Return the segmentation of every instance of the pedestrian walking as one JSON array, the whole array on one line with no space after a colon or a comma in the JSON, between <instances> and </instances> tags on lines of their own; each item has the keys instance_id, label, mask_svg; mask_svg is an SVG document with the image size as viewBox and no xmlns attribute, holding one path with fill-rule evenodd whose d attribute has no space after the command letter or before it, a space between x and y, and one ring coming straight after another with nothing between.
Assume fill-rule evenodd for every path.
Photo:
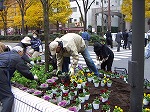
<instances>
[{"instance_id":1,"label":"pedestrian walking","mask_svg":"<svg viewBox=\"0 0 150 112\"><path fill-rule=\"evenodd\" d=\"M122 35L123 35L123 39L124 43L123 45L123 49L126 49L127 48L128 36L127 29L125 29L125 30Z\"/></svg>"},{"instance_id":2,"label":"pedestrian walking","mask_svg":"<svg viewBox=\"0 0 150 112\"><path fill-rule=\"evenodd\" d=\"M15 46L11 51L1 53L0 56L0 76L1 74L0 83L0 101L2 104L2 111L0 112L11 112L13 103L14 101L14 96L11 90L11 85L10 81L12 77L14 72L17 70L25 77L31 80L38 79L36 75L35 76L29 71L29 67L26 65L21 57L23 54L23 48L19 46Z\"/></svg>"},{"instance_id":3,"label":"pedestrian walking","mask_svg":"<svg viewBox=\"0 0 150 112\"><path fill-rule=\"evenodd\" d=\"M39 56L40 54L41 52L42 54L43 46L42 48L42 43L39 37L39 30L34 30L33 33L33 37L31 39L31 50L29 52L32 58L35 58Z\"/></svg>"},{"instance_id":4,"label":"pedestrian walking","mask_svg":"<svg viewBox=\"0 0 150 112\"><path fill-rule=\"evenodd\" d=\"M23 54L22 59L26 62L31 64L34 65L34 62L30 60L32 59L29 58L29 54L27 53L27 49L30 45L31 47L31 38L26 36L27 37L25 37L20 41L22 42L20 42L15 46L19 46L23 48Z\"/></svg>"},{"instance_id":5,"label":"pedestrian walking","mask_svg":"<svg viewBox=\"0 0 150 112\"><path fill-rule=\"evenodd\" d=\"M130 30L128 34L128 49L130 50L131 49L132 39L132 30Z\"/></svg>"},{"instance_id":6,"label":"pedestrian walking","mask_svg":"<svg viewBox=\"0 0 150 112\"><path fill-rule=\"evenodd\" d=\"M121 30L118 30L118 34L117 32L115 40L117 43L117 52L120 52L121 43L122 37L122 35Z\"/></svg>"},{"instance_id":7,"label":"pedestrian walking","mask_svg":"<svg viewBox=\"0 0 150 112\"><path fill-rule=\"evenodd\" d=\"M94 53L95 51L97 62L98 60L101 64L101 69L105 71L112 71L112 68L111 70L114 58L114 54L112 50L106 45L104 43L104 45L98 42L95 42L93 46L94 46Z\"/></svg>"},{"instance_id":8,"label":"pedestrian walking","mask_svg":"<svg viewBox=\"0 0 150 112\"><path fill-rule=\"evenodd\" d=\"M62 71L62 67L63 57L68 57L72 56L73 61L72 61L70 69L70 73L73 74L74 74L74 70L76 67L78 63L79 59L79 53L81 53L81 54L85 60L86 63L88 67L91 72L94 72L95 75L99 76L99 74L98 70L95 65L88 51L84 41L82 37L80 35L73 33L70 33L66 34L59 39L59 42L57 38L57 41L52 41L49 46L51 54L54 55L56 54L57 62L57 69L60 71Z\"/></svg>"},{"instance_id":9,"label":"pedestrian walking","mask_svg":"<svg viewBox=\"0 0 150 112\"><path fill-rule=\"evenodd\" d=\"M84 40L87 47L88 47L90 39L90 36L88 32L87 31L86 29L85 31L81 33L81 35Z\"/></svg>"},{"instance_id":10,"label":"pedestrian walking","mask_svg":"<svg viewBox=\"0 0 150 112\"><path fill-rule=\"evenodd\" d=\"M110 30L109 29L106 33L106 43L109 47L109 44L111 48L113 48L113 44L112 35Z\"/></svg>"}]
</instances>

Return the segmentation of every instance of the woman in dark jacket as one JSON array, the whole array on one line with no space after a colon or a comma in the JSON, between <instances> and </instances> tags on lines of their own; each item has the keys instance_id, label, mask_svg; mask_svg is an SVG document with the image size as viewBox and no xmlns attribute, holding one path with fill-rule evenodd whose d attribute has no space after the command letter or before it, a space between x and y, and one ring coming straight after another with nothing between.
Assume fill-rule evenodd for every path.
<instances>
[{"instance_id":1,"label":"woman in dark jacket","mask_svg":"<svg viewBox=\"0 0 150 112\"><path fill-rule=\"evenodd\" d=\"M114 59L114 55L113 51L108 48L107 46L102 44L98 42L95 42L94 45L94 52L96 53L97 59L97 60L101 62L101 69L109 71L111 71L112 64ZM107 65L107 70L106 68Z\"/></svg>"}]
</instances>

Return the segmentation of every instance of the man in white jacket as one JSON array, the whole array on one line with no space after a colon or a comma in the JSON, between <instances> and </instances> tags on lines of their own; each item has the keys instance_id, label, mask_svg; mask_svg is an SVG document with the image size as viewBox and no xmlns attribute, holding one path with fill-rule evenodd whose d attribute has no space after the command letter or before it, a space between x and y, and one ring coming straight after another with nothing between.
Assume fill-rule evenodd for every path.
<instances>
[{"instance_id":1,"label":"man in white jacket","mask_svg":"<svg viewBox=\"0 0 150 112\"><path fill-rule=\"evenodd\" d=\"M99 76L99 73L86 47L85 43L83 39L80 35L73 33L68 33L66 34L60 38L59 39L57 38L53 41L51 42L49 46L51 54L54 55L56 54L57 62L57 68L59 71L63 71L62 70L63 57L68 57L72 56L73 62L72 60L71 67L70 71L72 75L74 74L74 70L78 63L79 59L79 53L81 53L88 67L91 72L94 72L95 75Z\"/></svg>"}]
</instances>

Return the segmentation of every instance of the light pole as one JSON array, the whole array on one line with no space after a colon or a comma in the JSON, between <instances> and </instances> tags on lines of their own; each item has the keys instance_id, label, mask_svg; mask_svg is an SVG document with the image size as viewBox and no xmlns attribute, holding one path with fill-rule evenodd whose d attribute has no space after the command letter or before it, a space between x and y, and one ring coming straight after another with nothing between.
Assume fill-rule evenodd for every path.
<instances>
[{"instance_id":1,"label":"light pole","mask_svg":"<svg viewBox=\"0 0 150 112\"><path fill-rule=\"evenodd\" d=\"M102 21L101 19L102 27L102 38L104 35L104 15L103 4L103 0L101 0L102 6L101 10L102 8Z\"/></svg>"},{"instance_id":2,"label":"light pole","mask_svg":"<svg viewBox=\"0 0 150 112\"><path fill-rule=\"evenodd\" d=\"M108 0L108 30L111 30L111 21L110 8L110 0Z\"/></svg>"}]
</instances>

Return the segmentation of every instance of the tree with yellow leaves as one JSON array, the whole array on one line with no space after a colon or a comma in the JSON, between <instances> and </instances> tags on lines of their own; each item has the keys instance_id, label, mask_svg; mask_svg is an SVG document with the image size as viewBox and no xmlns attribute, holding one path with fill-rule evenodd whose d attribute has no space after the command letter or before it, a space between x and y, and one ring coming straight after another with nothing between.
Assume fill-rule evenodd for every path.
<instances>
[{"instance_id":1,"label":"tree with yellow leaves","mask_svg":"<svg viewBox=\"0 0 150 112\"><path fill-rule=\"evenodd\" d=\"M132 21L132 0L123 0L123 2L121 6L121 11L123 15L124 13L125 17L125 21L130 22ZM145 0L145 18L150 18L150 0Z\"/></svg>"},{"instance_id":2,"label":"tree with yellow leaves","mask_svg":"<svg viewBox=\"0 0 150 112\"><path fill-rule=\"evenodd\" d=\"M56 24L57 30L58 32L59 24L59 23L63 24L67 23L67 22L69 18L72 13L72 9L71 9L69 0L55 0L52 4L51 0L50 3L51 5L49 11L50 22L54 24L55 26Z\"/></svg>"},{"instance_id":3,"label":"tree with yellow leaves","mask_svg":"<svg viewBox=\"0 0 150 112\"><path fill-rule=\"evenodd\" d=\"M0 11L0 28L3 29L4 29L4 35L7 35L7 28L11 26L12 26L13 21L13 17L12 19L14 13L11 13L12 7L14 4L15 3L10 0L5 0L4 3L5 9L2 10L4 11Z\"/></svg>"}]
</instances>

